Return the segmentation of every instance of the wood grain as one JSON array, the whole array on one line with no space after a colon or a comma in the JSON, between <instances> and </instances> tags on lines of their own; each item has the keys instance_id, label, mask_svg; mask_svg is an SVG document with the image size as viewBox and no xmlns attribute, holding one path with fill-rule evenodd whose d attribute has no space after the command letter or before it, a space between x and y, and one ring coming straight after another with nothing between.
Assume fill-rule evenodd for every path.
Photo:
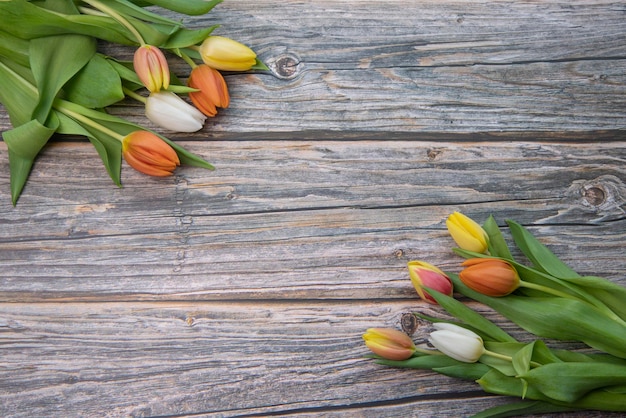
<instances>
[{"instance_id":1,"label":"wood grain","mask_svg":"<svg viewBox=\"0 0 626 418\"><path fill-rule=\"evenodd\" d=\"M439 316L442 311L419 302L406 273L406 261L421 258L454 272L460 269L443 221L454 209L481 221L493 213L508 239L505 219L517 219L578 272L603 276L624 286L626 223L626 7L615 1L532 2L502 1L312 1L226 0L209 15L183 19L192 28L221 23L216 32L249 44L270 67L268 72L226 75L232 102L199 133L167 135L217 166L214 172L182 166L172 178L151 179L123 165L123 189L113 185L91 144L79 138L54 137L39 157L16 208L10 205L7 148L0 142L0 409L2 417L235 416L423 417L466 416L514 399L486 395L476 384L426 372L383 368L366 359L361 335L368 327L398 327L401 314L415 310ZM125 100L110 111L149 127L140 104ZM484 306L464 301L524 341L530 337ZM101 46L103 52L131 60L133 48ZM171 68L185 81L190 68L171 56ZM549 345L586 351L580 344L549 341ZM551 416L605 417L611 414L584 412ZM6 112L0 107L0 131L11 129ZM430 329L424 322L414 338L422 342Z\"/></svg>"}]
</instances>

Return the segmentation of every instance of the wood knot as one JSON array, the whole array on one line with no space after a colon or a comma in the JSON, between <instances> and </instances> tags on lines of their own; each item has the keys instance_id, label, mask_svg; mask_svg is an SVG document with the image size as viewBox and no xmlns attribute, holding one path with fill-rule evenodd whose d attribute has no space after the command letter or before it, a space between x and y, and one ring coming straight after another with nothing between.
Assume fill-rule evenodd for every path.
<instances>
[{"instance_id":1,"label":"wood knot","mask_svg":"<svg viewBox=\"0 0 626 418\"><path fill-rule=\"evenodd\" d=\"M270 67L275 75L279 78L284 79L290 79L294 78L299 74L300 66L301 65L300 61L296 56L288 54L284 54L279 56L274 60L270 63Z\"/></svg>"},{"instance_id":2,"label":"wood knot","mask_svg":"<svg viewBox=\"0 0 626 418\"><path fill-rule=\"evenodd\" d=\"M403 313L400 322L402 330L409 336L413 335L419 327L419 322L415 314L411 313Z\"/></svg>"},{"instance_id":3,"label":"wood knot","mask_svg":"<svg viewBox=\"0 0 626 418\"><path fill-rule=\"evenodd\" d=\"M575 180L566 193L567 197L578 207L600 216L592 221L594 222L605 221L619 219L623 219L625 213L626 199L626 185L619 177L612 175L603 175L594 179L588 180Z\"/></svg>"},{"instance_id":4,"label":"wood knot","mask_svg":"<svg viewBox=\"0 0 626 418\"><path fill-rule=\"evenodd\" d=\"M590 205L598 207L602 205L606 200L606 195L605 191L600 185L595 185L587 188L583 188L582 194L585 199Z\"/></svg>"}]
</instances>

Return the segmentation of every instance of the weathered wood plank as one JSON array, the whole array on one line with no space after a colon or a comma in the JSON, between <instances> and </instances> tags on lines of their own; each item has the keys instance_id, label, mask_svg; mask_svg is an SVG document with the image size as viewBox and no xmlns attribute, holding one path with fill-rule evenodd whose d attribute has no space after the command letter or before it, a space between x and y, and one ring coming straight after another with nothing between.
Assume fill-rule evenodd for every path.
<instances>
[{"instance_id":1,"label":"weathered wood plank","mask_svg":"<svg viewBox=\"0 0 626 418\"><path fill-rule=\"evenodd\" d=\"M227 35L251 45L272 68L273 73L227 76L233 104L197 134L183 136L187 138L291 138L312 132L331 131L339 136L356 132L378 138L387 138L392 132L406 136L419 132L567 131L626 129L626 76L623 70L626 60L626 13L622 2L607 1L542 2L488 1L317 1L283 1L278 12L275 1L230 0L218 5L210 15L185 19L190 26L197 27L222 23L216 33ZM146 124L141 105L130 102L112 112ZM172 57L172 67L184 81L189 72L188 65ZM105 52L127 59L131 59L133 48L105 48ZM9 127L6 113L0 112L0 126Z\"/></svg>"},{"instance_id":2,"label":"weathered wood plank","mask_svg":"<svg viewBox=\"0 0 626 418\"><path fill-rule=\"evenodd\" d=\"M332 305L317 302L169 303L100 303L0 304L0 337L2 341L2 366L0 370L0 409L4 416L160 416L171 415L236 416L256 414L308 412L312 414L339 413L354 416L375 416L382 411L387 416L464 416L509 399L486 397L475 383L440 376L427 371L401 370L382 367L363 357L367 352L360 335L370 326L398 326L400 314L417 310L437 316L432 306L414 301L341 303ZM413 337L422 342L431 330L425 323ZM495 321L500 317L473 305Z\"/></svg>"},{"instance_id":3,"label":"weathered wood plank","mask_svg":"<svg viewBox=\"0 0 626 418\"><path fill-rule=\"evenodd\" d=\"M107 179L94 150L87 143L54 143L44 151L16 209L9 205L7 169L0 178L1 202L0 259L4 276L0 297L3 301L60 298L95 300L265 298L404 298L413 291L406 280L405 261L426 258L455 271L458 259L450 255L451 241L445 232L444 219L457 208L482 221L492 212L501 223L508 217L528 225L561 257L583 273L596 274L624 282L623 244L626 232L624 224L626 144L510 143L429 143L396 141L262 142L188 143L191 149L212 159L219 168L213 172L185 167L172 179L152 179L125 168L124 173L125 189L118 189Z\"/></svg>"}]
</instances>

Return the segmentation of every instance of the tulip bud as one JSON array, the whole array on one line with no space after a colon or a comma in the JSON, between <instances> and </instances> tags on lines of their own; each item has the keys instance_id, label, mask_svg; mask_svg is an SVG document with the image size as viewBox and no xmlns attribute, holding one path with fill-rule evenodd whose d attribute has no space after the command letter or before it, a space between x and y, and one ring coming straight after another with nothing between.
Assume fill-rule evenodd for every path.
<instances>
[{"instance_id":1,"label":"tulip bud","mask_svg":"<svg viewBox=\"0 0 626 418\"><path fill-rule=\"evenodd\" d=\"M466 268L459 273L460 280L467 286L475 291L488 296L499 297L508 295L520 286L520 279L518 274L514 267L508 262L500 259L492 258L472 258L464 261L461 265Z\"/></svg>"},{"instance_id":2,"label":"tulip bud","mask_svg":"<svg viewBox=\"0 0 626 418\"><path fill-rule=\"evenodd\" d=\"M407 265L411 281L421 299L432 304L437 304L434 298L427 293L422 287L427 287L449 296L452 296L453 292L453 285L449 277L438 268L428 263L420 261L410 261Z\"/></svg>"},{"instance_id":3,"label":"tulip bud","mask_svg":"<svg viewBox=\"0 0 626 418\"><path fill-rule=\"evenodd\" d=\"M450 234L458 246L465 250L480 253L485 253L488 247L488 235L480 225L470 218L459 212L455 212L450 215L446 221L446 225Z\"/></svg>"},{"instance_id":4,"label":"tulip bud","mask_svg":"<svg viewBox=\"0 0 626 418\"><path fill-rule=\"evenodd\" d=\"M199 47L199 52L204 63L213 68L225 71L246 71L256 64L256 53L247 46L228 38L219 36L208 36Z\"/></svg>"},{"instance_id":5,"label":"tulip bud","mask_svg":"<svg viewBox=\"0 0 626 418\"><path fill-rule=\"evenodd\" d=\"M472 363L476 362L485 352L482 338L475 333L465 328L453 324L440 322L432 325L437 329L430 334L429 341L433 346L446 355L461 362Z\"/></svg>"},{"instance_id":6,"label":"tulip bud","mask_svg":"<svg viewBox=\"0 0 626 418\"><path fill-rule=\"evenodd\" d=\"M155 124L172 131L183 132L194 132L201 129L206 118L200 111L172 92L163 91L151 93L147 99L145 109L146 116Z\"/></svg>"},{"instance_id":7,"label":"tulip bud","mask_svg":"<svg viewBox=\"0 0 626 418\"><path fill-rule=\"evenodd\" d=\"M134 131L122 139L122 154L129 165L138 171L145 174L153 176L167 176L172 174L174 170L180 163L178 156L174 149L168 144L156 135L149 131Z\"/></svg>"},{"instance_id":8,"label":"tulip bud","mask_svg":"<svg viewBox=\"0 0 626 418\"><path fill-rule=\"evenodd\" d=\"M216 115L217 111L216 107L225 108L229 107L229 92L225 81L220 72L204 64L193 67L188 82L188 86L200 90L195 92L190 92L189 96L191 100L198 109L207 116L211 117Z\"/></svg>"},{"instance_id":9,"label":"tulip bud","mask_svg":"<svg viewBox=\"0 0 626 418\"><path fill-rule=\"evenodd\" d=\"M399 361L408 359L412 356L416 348L411 338L401 331L389 328L370 328L363 334L363 338L367 347L375 354L386 359Z\"/></svg>"},{"instance_id":10,"label":"tulip bud","mask_svg":"<svg viewBox=\"0 0 626 418\"><path fill-rule=\"evenodd\" d=\"M167 61L164 55L160 49L154 46L148 45L143 45L138 48L134 54L133 65L136 73L141 81L150 92L157 92L163 89L167 89L170 82L170 73Z\"/></svg>"}]
</instances>

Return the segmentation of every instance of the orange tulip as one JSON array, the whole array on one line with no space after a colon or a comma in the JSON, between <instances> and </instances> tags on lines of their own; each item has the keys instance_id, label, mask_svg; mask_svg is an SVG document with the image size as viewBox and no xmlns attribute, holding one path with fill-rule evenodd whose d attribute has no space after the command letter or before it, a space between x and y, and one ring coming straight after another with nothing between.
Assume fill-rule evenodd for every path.
<instances>
[{"instance_id":1,"label":"orange tulip","mask_svg":"<svg viewBox=\"0 0 626 418\"><path fill-rule=\"evenodd\" d=\"M386 359L402 361L410 358L416 350L416 346L408 335L400 331L389 328L369 328L363 336L366 346L375 354Z\"/></svg>"},{"instance_id":2,"label":"orange tulip","mask_svg":"<svg viewBox=\"0 0 626 418\"><path fill-rule=\"evenodd\" d=\"M518 274L514 267L506 261L494 258L473 258L464 261L461 265L466 268L460 272L459 277L464 284L473 290L485 295L495 297L499 297L508 295L520 286L520 279Z\"/></svg>"},{"instance_id":3,"label":"orange tulip","mask_svg":"<svg viewBox=\"0 0 626 418\"><path fill-rule=\"evenodd\" d=\"M149 45L143 45L138 48L134 54L133 65L136 73L141 81L150 92L156 92L169 87L170 79L170 73L167 61L162 51L157 47Z\"/></svg>"},{"instance_id":4,"label":"orange tulip","mask_svg":"<svg viewBox=\"0 0 626 418\"><path fill-rule=\"evenodd\" d=\"M189 93L189 97L195 106L204 114L211 117L216 115L217 111L216 107L224 108L228 108L230 99L226 82L220 72L204 64L193 67L187 85L200 91Z\"/></svg>"},{"instance_id":5,"label":"orange tulip","mask_svg":"<svg viewBox=\"0 0 626 418\"><path fill-rule=\"evenodd\" d=\"M172 174L174 170L180 163L178 156L173 148L155 134L147 131L135 131L123 138L122 145L122 154L129 165L138 171L145 174L153 176L167 176Z\"/></svg>"},{"instance_id":6,"label":"orange tulip","mask_svg":"<svg viewBox=\"0 0 626 418\"><path fill-rule=\"evenodd\" d=\"M452 297L453 291L453 285L449 277L442 271L436 267L428 263L421 261L410 261L407 265L411 281L421 299L432 304L437 304L434 298L427 293L422 287L427 287Z\"/></svg>"}]
</instances>

